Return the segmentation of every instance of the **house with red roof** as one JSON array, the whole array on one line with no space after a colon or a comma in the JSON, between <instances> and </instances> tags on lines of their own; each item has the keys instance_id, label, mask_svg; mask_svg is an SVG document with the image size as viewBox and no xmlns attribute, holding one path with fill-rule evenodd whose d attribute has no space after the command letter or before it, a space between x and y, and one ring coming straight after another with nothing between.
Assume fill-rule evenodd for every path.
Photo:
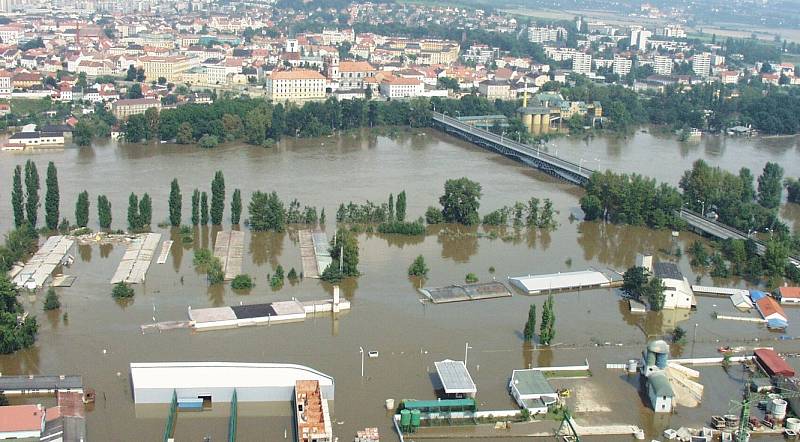
<instances>
[{"instance_id":1,"label":"house with red roof","mask_svg":"<svg viewBox=\"0 0 800 442\"><path fill-rule=\"evenodd\" d=\"M776 294L781 304L791 304L800 303L800 287L779 287Z\"/></svg>"},{"instance_id":2,"label":"house with red roof","mask_svg":"<svg viewBox=\"0 0 800 442\"><path fill-rule=\"evenodd\" d=\"M39 405L16 405L0 407L0 439L34 439L38 440L44 430L45 420L45 410Z\"/></svg>"}]
</instances>

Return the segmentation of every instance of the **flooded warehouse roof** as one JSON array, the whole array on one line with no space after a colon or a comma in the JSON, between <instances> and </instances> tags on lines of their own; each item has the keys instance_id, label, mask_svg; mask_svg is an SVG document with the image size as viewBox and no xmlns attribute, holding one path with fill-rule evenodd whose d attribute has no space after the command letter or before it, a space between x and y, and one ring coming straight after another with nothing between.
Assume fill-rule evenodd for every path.
<instances>
[{"instance_id":1,"label":"flooded warehouse roof","mask_svg":"<svg viewBox=\"0 0 800 442\"><path fill-rule=\"evenodd\" d=\"M446 394L475 394L477 389L463 361L455 361L447 360L435 362L436 369Z\"/></svg>"}]
</instances>

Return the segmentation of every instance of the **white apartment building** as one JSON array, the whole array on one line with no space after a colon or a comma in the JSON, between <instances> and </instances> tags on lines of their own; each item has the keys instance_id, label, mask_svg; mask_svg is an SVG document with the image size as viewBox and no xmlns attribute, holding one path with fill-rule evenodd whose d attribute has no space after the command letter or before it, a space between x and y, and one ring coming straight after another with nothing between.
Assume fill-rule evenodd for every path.
<instances>
[{"instance_id":1,"label":"white apartment building","mask_svg":"<svg viewBox=\"0 0 800 442\"><path fill-rule=\"evenodd\" d=\"M530 42L537 43L541 43L554 41L558 41L560 39L558 38L565 39L568 31L562 27L528 27L528 37Z\"/></svg>"},{"instance_id":2,"label":"white apartment building","mask_svg":"<svg viewBox=\"0 0 800 442\"><path fill-rule=\"evenodd\" d=\"M11 98L12 90L13 90L11 81L12 77L10 73L6 71L2 71L0 74L0 98L6 99Z\"/></svg>"},{"instance_id":3,"label":"white apartment building","mask_svg":"<svg viewBox=\"0 0 800 442\"><path fill-rule=\"evenodd\" d=\"M391 99L416 97L422 95L424 91L424 84L419 80L414 78L392 77L387 78L382 81L379 87L381 95Z\"/></svg>"},{"instance_id":4,"label":"white apartment building","mask_svg":"<svg viewBox=\"0 0 800 442\"><path fill-rule=\"evenodd\" d=\"M630 44L632 46L636 46L640 50L646 50L648 45L648 39L652 36L652 32L651 32L640 27L635 27L631 29Z\"/></svg>"},{"instance_id":5,"label":"white apartment building","mask_svg":"<svg viewBox=\"0 0 800 442\"><path fill-rule=\"evenodd\" d=\"M692 68L695 74L701 77L705 78L709 77L710 73L711 61L711 53L701 53L699 54L695 54L692 59Z\"/></svg>"},{"instance_id":6,"label":"white apartment building","mask_svg":"<svg viewBox=\"0 0 800 442\"><path fill-rule=\"evenodd\" d=\"M612 69L613 73L618 75L622 77L627 75L630 73L632 66L632 62L630 59L618 56L615 56L613 62Z\"/></svg>"},{"instance_id":7,"label":"white apartment building","mask_svg":"<svg viewBox=\"0 0 800 442\"><path fill-rule=\"evenodd\" d=\"M0 40L2 40L2 43L8 45L13 45L18 43L20 38L23 36L23 30L16 26L0 26Z\"/></svg>"},{"instance_id":8,"label":"white apartment building","mask_svg":"<svg viewBox=\"0 0 800 442\"><path fill-rule=\"evenodd\" d=\"M580 53L575 53L572 59L572 71L578 74L583 74L587 75L591 73L592 63L592 57L590 54Z\"/></svg>"},{"instance_id":9,"label":"white apartment building","mask_svg":"<svg viewBox=\"0 0 800 442\"><path fill-rule=\"evenodd\" d=\"M686 38L686 34L684 29L680 25L670 24L656 30L656 35L663 36L669 38Z\"/></svg>"},{"instance_id":10,"label":"white apartment building","mask_svg":"<svg viewBox=\"0 0 800 442\"><path fill-rule=\"evenodd\" d=\"M295 102L299 102L319 100L324 100L325 96L326 78L317 71L301 69L296 69L289 71L280 71L274 72L267 78L265 89L267 98L275 102L282 102L286 101Z\"/></svg>"},{"instance_id":11,"label":"white apartment building","mask_svg":"<svg viewBox=\"0 0 800 442\"><path fill-rule=\"evenodd\" d=\"M656 55L653 60L653 68L655 73L659 75L671 75L673 67L673 62L671 58L666 56Z\"/></svg>"}]
</instances>

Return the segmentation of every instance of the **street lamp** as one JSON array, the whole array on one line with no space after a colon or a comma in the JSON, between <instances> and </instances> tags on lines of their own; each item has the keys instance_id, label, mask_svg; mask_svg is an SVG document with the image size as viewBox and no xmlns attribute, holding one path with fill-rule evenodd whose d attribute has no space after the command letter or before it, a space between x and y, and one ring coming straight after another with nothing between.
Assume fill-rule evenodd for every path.
<instances>
[{"instance_id":1,"label":"street lamp","mask_svg":"<svg viewBox=\"0 0 800 442\"><path fill-rule=\"evenodd\" d=\"M465 344L465 352L464 361L465 367L467 366L468 356L468 350L472 348L469 345L467 341Z\"/></svg>"},{"instance_id":2,"label":"street lamp","mask_svg":"<svg viewBox=\"0 0 800 442\"><path fill-rule=\"evenodd\" d=\"M581 157L579 164L579 171L577 172L581 173L582 171L582 164L585 160L582 158Z\"/></svg>"},{"instance_id":3,"label":"street lamp","mask_svg":"<svg viewBox=\"0 0 800 442\"><path fill-rule=\"evenodd\" d=\"M364 373L364 352L363 347L360 346L359 349L360 349L361 363L361 376L363 379Z\"/></svg>"},{"instance_id":4,"label":"street lamp","mask_svg":"<svg viewBox=\"0 0 800 442\"><path fill-rule=\"evenodd\" d=\"M701 209L701 215L705 216L705 201L702 201L698 199L697 202L702 204Z\"/></svg>"}]
</instances>

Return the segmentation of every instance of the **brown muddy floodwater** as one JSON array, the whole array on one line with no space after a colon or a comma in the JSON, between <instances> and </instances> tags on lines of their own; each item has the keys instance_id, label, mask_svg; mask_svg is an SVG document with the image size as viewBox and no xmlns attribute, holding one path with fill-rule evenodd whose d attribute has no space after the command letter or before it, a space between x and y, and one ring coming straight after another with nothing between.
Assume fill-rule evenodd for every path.
<instances>
[{"instance_id":1,"label":"brown muddy floodwater","mask_svg":"<svg viewBox=\"0 0 800 442\"><path fill-rule=\"evenodd\" d=\"M298 323L198 333L180 330L141 334L140 324L187 319L187 306L195 308L291 299L309 300L327 298L332 288L311 278L274 292L265 277L278 266L301 269L296 232L251 234L246 228L244 271L254 276L257 286L247 294L233 291L229 285L210 288L192 265L193 248L212 245L215 229L199 228L193 245L183 247L174 231L154 229L177 240L166 265L151 264L146 283L135 287L137 297L128 304L112 300L109 281L124 252L124 246L78 246L74 265L65 272L79 277L73 287L58 289L68 321L58 313L42 313L43 293L22 296L25 307L39 316L41 332L34 348L0 358L1 373L81 373L87 386L96 389L98 399L87 419L90 440L129 441L160 439L168 410L136 409L133 404L129 375L130 362L197 361L291 362L311 366L335 377L334 431L341 441L349 440L359 428L378 426L385 440L397 440L383 406L385 398L433 398L433 362L447 358L463 359L465 343L470 343L469 366L477 385L481 410L512 408L506 382L514 368L582 363L589 359L593 378L568 384L592 400L577 417L584 422L636 424L655 437L666 427L699 426L713 414L728 413L731 399L739 399L742 375L740 369L703 368L701 380L707 388L700 409L679 408L673 416L654 416L637 392L638 382L604 366L639 356L648 337L663 336L679 324L689 331L690 343L673 348L673 355L713 356L721 344L746 344L757 338L786 351L800 351L797 341L783 340L755 324L714 320L712 312L732 310L727 299L699 298L699 310L632 316L614 290L590 290L556 295L557 334L554 348L541 351L523 343L521 332L530 303L541 305L545 298L518 295L496 300L439 305L422 304L406 271L413 258L422 253L431 269L428 285L459 283L469 271L486 280L524 274L611 267L621 271L633 264L637 251L653 251L662 259L676 260L692 282L695 278L686 258L666 254L677 247L685 250L697 236L684 232L674 241L669 232L570 220L581 191L523 166L434 131L422 131L391 138L367 133L309 140L286 140L273 150L247 146L226 146L211 150L171 145L110 145L22 154L0 153L0 181L10 184L13 167L32 157L43 174L48 160L58 165L63 213L72 220L75 197L86 188L92 197L91 222L96 225L96 195L104 192L113 203L114 228L124 228L128 194L148 192L154 199L154 221L166 220L169 182L177 176L183 192L184 220L188 221L191 189L209 190L214 171L224 170L228 198L239 187L246 202L253 190L277 191L284 201L297 197L302 204L324 207L331 221L340 202L384 201L390 192L408 191L408 215L414 219L437 201L446 179L466 176L483 184L482 213L534 196L554 200L560 226L555 231L500 232L495 239L478 229L431 227L424 238L359 234L361 277L342 286L353 309L336 317L321 316ZM241 408L238 434L241 441L284 440L284 430L293 437L289 403L281 413L254 405ZM674 178L691 162L677 142L650 138L663 158L656 167L639 146L625 147L617 154L608 151L602 161L617 161L629 152L644 170L666 170ZM227 429L227 407L215 405L214 413L179 414L176 433L178 440L224 439ZM787 170L797 176L797 154L794 144L770 155L755 142L738 141L718 154L726 166L737 170L740 158L779 159ZM8 191L0 194L0 229L7 230L12 219ZM361 379L359 348L380 351L380 358L366 360L365 377ZM800 309L789 309L791 336L800 322ZM596 139L588 147L603 152L606 140ZM798 218L797 208L784 208L784 216ZM744 286L743 281L712 281ZM620 437L595 440L629 440Z\"/></svg>"}]
</instances>

